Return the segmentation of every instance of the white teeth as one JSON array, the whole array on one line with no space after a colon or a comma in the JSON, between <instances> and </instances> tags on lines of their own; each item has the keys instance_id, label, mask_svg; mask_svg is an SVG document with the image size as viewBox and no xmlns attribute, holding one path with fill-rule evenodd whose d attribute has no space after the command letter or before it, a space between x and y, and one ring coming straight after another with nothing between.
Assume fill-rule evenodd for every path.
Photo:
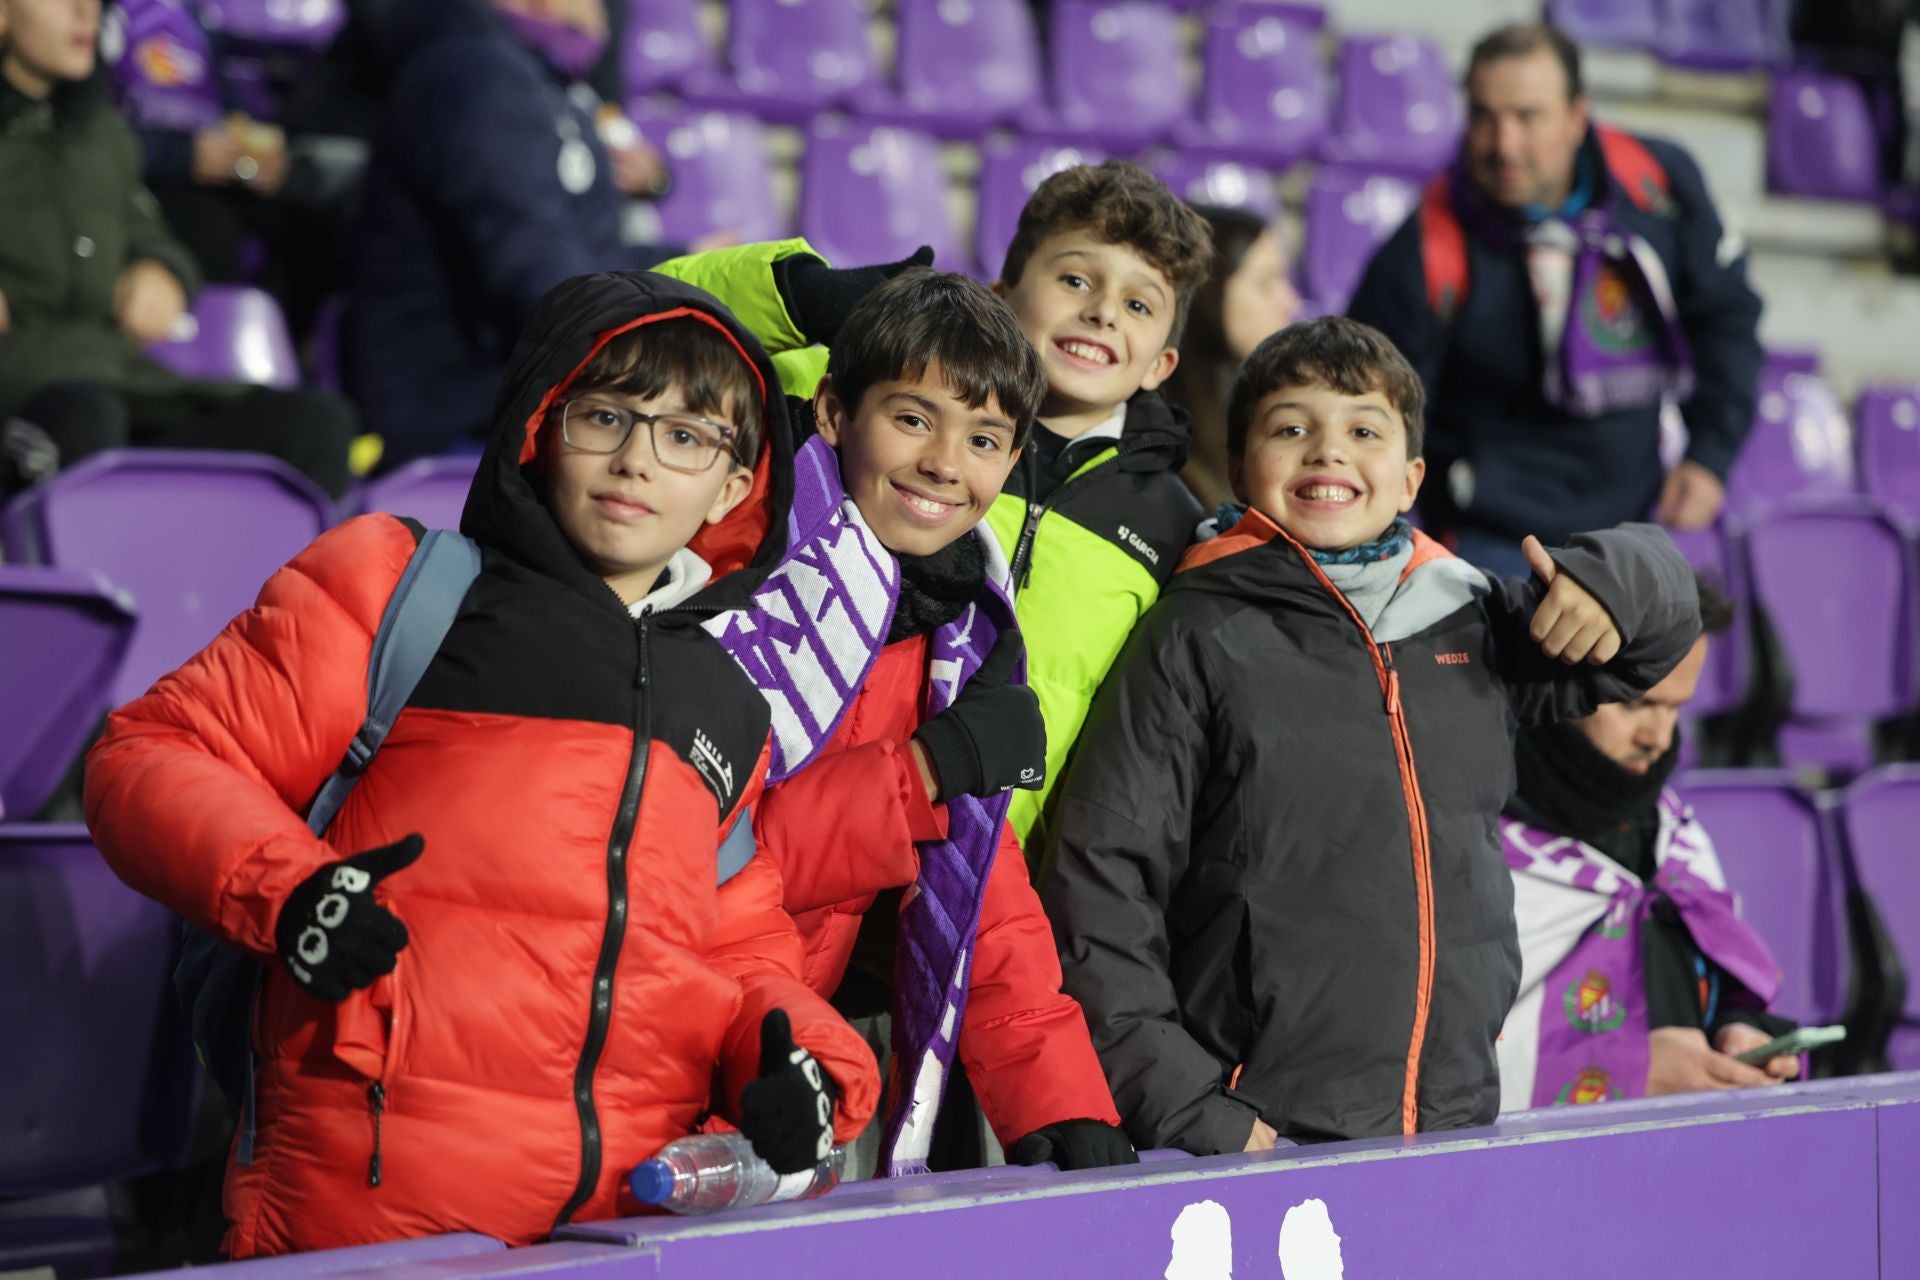
<instances>
[{"instance_id":1,"label":"white teeth","mask_svg":"<svg viewBox=\"0 0 1920 1280\"><path fill-rule=\"evenodd\" d=\"M1066 352L1079 358L1102 364L1111 364L1113 360L1112 354L1100 347L1075 341L1069 341L1061 344Z\"/></svg>"},{"instance_id":2,"label":"white teeth","mask_svg":"<svg viewBox=\"0 0 1920 1280\"><path fill-rule=\"evenodd\" d=\"M1312 500L1339 501L1355 496L1354 491L1344 486L1334 485L1312 485L1304 487L1300 492L1303 499Z\"/></svg>"},{"instance_id":3,"label":"white teeth","mask_svg":"<svg viewBox=\"0 0 1920 1280\"><path fill-rule=\"evenodd\" d=\"M931 516L942 516L948 513L952 508L952 504L939 503L910 494L902 494L907 503L915 509Z\"/></svg>"}]
</instances>

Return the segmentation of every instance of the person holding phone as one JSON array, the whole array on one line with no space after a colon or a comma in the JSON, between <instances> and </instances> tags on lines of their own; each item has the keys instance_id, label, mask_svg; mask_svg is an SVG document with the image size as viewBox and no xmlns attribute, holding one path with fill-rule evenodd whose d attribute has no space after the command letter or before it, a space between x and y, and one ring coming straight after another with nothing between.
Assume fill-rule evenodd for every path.
<instances>
[{"instance_id":1,"label":"person holding phone","mask_svg":"<svg viewBox=\"0 0 1920 1280\"><path fill-rule=\"evenodd\" d=\"M1791 1045L1756 1064L1740 1059L1796 1026L1765 1009L1778 987L1780 970L1760 936L1742 920L1707 833L1668 783L1679 753L1678 713L1698 687L1712 634L1726 631L1732 608L1707 582L1699 582L1703 634L1674 672L1634 702L1605 705L1589 717L1521 733L1515 750L1518 787L1499 824L1512 879L1523 966L1520 992L1499 1040L1503 1111L1560 1104L1767 1085L1799 1075L1798 1050Z\"/></svg>"}]
</instances>

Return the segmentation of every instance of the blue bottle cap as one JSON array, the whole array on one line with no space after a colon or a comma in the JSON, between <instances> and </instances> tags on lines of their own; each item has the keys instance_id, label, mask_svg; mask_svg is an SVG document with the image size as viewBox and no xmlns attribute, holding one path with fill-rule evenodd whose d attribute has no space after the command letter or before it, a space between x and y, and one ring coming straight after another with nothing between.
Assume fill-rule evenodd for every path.
<instances>
[{"instance_id":1,"label":"blue bottle cap","mask_svg":"<svg viewBox=\"0 0 1920 1280\"><path fill-rule=\"evenodd\" d=\"M665 1204L671 1197L676 1183L673 1171L666 1161L657 1158L645 1161L635 1167L630 1174L629 1183L633 1195L639 1203L651 1205Z\"/></svg>"}]
</instances>

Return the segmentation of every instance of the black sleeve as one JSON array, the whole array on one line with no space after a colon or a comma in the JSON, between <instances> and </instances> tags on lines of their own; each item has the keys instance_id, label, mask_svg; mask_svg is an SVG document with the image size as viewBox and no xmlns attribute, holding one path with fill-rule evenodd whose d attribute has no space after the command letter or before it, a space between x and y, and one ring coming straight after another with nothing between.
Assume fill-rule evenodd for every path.
<instances>
[{"instance_id":1,"label":"black sleeve","mask_svg":"<svg viewBox=\"0 0 1920 1280\"><path fill-rule=\"evenodd\" d=\"M1444 328L1428 305L1417 210L1377 251L1347 309L1348 317L1372 326L1386 335L1420 375L1430 397L1435 396L1442 363Z\"/></svg>"},{"instance_id":2,"label":"black sleeve","mask_svg":"<svg viewBox=\"0 0 1920 1280\"><path fill-rule=\"evenodd\" d=\"M1657 142L1649 144L1666 170L1676 211L1679 246L1672 281L1675 303L1693 357L1696 379L1695 394L1681 407L1690 435L1687 456L1724 480L1752 425L1759 377L1766 355L1756 332L1763 304L1747 277L1747 253L1737 236L1723 228L1696 163L1679 147Z\"/></svg>"},{"instance_id":3,"label":"black sleeve","mask_svg":"<svg viewBox=\"0 0 1920 1280\"><path fill-rule=\"evenodd\" d=\"M1698 978L1695 971L1696 952L1690 934L1669 905L1664 912L1658 904L1642 930L1643 979L1650 1030L1673 1026L1701 1028L1704 1012L1700 999Z\"/></svg>"},{"instance_id":4,"label":"black sleeve","mask_svg":"<svg viewBox=\"0 0 1920 1280\"><path fill-rule=\"evenodd\" d=\"M1124 1125L1138 1148L1177 1147L1200 1155L1242 1151L1257 1113L1227 1094L1224 1067L1184 1029L1169 969L1168 906L1187 869L1194 800L1211 764L1206 725L1212 700L1198 660L1199 630L1163 603L1142 621L1092 706L1056 809L1057 855L1042 882L1043 899L1060 948L1065 992L1081 1004Z\"/></svg>"},{"instance_id":5,"label":"black sleeve","mask_svg":"<svg viewBox=\"0 0 1920 1280\"><path fill-rule=\"evenodd\" d=\"M1609 530L1575 535L1550 554L1557 566L1597 598L1622 633L1622 648L1605 666L1563 663L1545 655L1529 633L1532 616L1546 589L1534 575L1496 583L1487 602L1497 656L1517 718L1524 726L1586 716L1602 703L1631 701L1659 682L1680 663L1701 633L1697 589L1692 570L1662 528L1633 522Z\"/></svg>"},{"instance_id":6,"label":"black sleeve","mask_svg":"<svg viewBox=\"0 0 1920 1280\"><path fill-rule=\"evenodd\" d=\"M149 128L137 129L141 149L143 177L150 182L185 182L191 178L196 135L192 132Z\"/></svg>"}]
</instances>

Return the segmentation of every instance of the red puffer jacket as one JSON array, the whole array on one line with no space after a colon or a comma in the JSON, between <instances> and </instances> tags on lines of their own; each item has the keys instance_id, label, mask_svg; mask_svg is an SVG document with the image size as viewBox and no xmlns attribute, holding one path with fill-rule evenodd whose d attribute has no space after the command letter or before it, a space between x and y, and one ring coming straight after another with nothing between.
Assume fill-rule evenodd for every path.
<instances>
[{"instance_id":1,"label":"red puffer jacket","mask_svg":"<svg viewBox=\"0 0 1920 1280\"><path fill-rule=\"evenodd\" d=\"M824 996L840 988L864 917L880 892L910 885L918 877L916 842L946 835L946 810L929 804L908 744L926 706L927 640L920 636L886 646L837 731L814 763L769 790L756 811L755 837L781 864L788 906L806 941L806 981ZM1118 1125L1118 1117L1079 1004L1060 992L1062 978L1052 931L1028 878L1026 861L1010 826L1006 826L985 890L959 1055L986 1116L1003 1146L1059 1119L1095 1119Z\"/></svg>"},{"instance_id":2,"label":"red puffer jacket","mask_svg":"<svg viewBox=\"0 0 1920 1280\"><path fill-rule=\"evenodd\" d=\"M801 979L802 943L783 910L777 865L764 855L716 889L719 835L759 797L769 728L765 702L697 623L704 607L743 600L784 526L785 420L777 420L748 512L715 528L706 552L726 574L681 606L637 620L571 550L520 467L544 409L611 330L692 313L730 333L768 387L777 385L758 348L706 294L660 277L617 274L573 281L534 316L462 524L483 549L483 568L433 664L323 840L298 816L339 762L364 715L370 640L415 544L415 528L388 516L364 516L324 535L267 583L255 607L148 694L114 714L87 767L87 814L99 847L126 882L268 962L256 1029L258 1138L251 1163L230 1165L226 1189L229 1252L238 1257L470 1229L523 1244L570 1220L616 1216L627 1171L714 1112L736 1116L740 1088L757 1074L759 1021L777 1005L841 1088L837 1135L856 1135L876 1106L878 1078L867 1047ZM337 1004L309 998L274 955L274 926L285 895L323 864L416 832L425 836L421 859L382 884L379 897L410 930L396 972Z\"/></svg>"}]
</instances>

